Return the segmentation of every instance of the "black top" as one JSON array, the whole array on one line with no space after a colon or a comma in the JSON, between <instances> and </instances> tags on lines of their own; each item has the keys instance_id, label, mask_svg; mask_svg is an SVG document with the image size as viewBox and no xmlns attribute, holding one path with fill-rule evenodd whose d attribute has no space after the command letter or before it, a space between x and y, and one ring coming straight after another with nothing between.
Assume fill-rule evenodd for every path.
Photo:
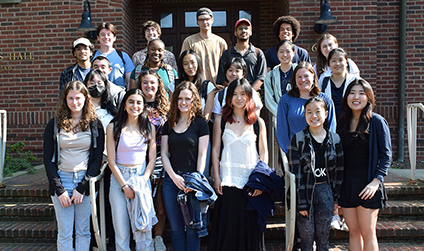
<instances>
[{"instance_id":1,"label":"black top","mask_svg":"<svg viewBox=\"0 0 424 251\"><path fill-rule=\"evenodd\" d=\"M335 107L337 122L340 117L341 113L341 102L343 97L343 93L344 87L346 83L346 78L343 83L340 87L336 87L336 86L332 79L330 78L331 87L331 91L332 99Z\"/></svg>"},{"instance_id":2,"label":"black top","mask_svg":"<svg viewBox=\"0 0 424 251\"><path fill-rule=\"evenodd\" d=\"M354 174L363 175L367 175L369 163L369 133L361 133L359 134L355 132L351 132L346 135L343 142L343 149L345 161L345 172Z\"/></svg>"},{"instance_id":3,"label":"black top","mask_svg":"<svg viewBox=\"0 0 424 251\"><path fill-rule=\"evenodd\" d=\"M198 149L199 138L206 135L209 135L209 128L207 122L202 118L196 117L194 121L190 125L186 131L182 133L177 133L172 128L169 133L169 125L167 121L163 128L162 135L168 135L168 144L170 156L170 160L172 167L174 171L193 172L197 171L197 167Z\"/></svg>"},{"instance_id":4,"label":"black top","mask_svg":"<svg viewBox=\"0 0 424 251\"><path fill-rule=\"evenodd\" d=\"M324 154L325 156L326 147L328 139L328 132L326 136L322 143L318 143L315 139L314 137L311 137L314 150L315 154L315 165L314 174L317 183L326 182L327 180L327 175L325 159Z\"/></svg>"}]
</instances>

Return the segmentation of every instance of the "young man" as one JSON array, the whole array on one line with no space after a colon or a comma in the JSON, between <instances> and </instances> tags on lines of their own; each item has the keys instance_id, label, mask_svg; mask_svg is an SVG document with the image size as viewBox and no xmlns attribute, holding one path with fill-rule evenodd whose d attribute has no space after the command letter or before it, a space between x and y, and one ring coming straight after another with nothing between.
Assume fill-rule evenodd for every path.
<instances>
[{"instance_id":1,"label":"young man","mask_svg":"<svg viewBox=\"0 0 424 251\"><path fill-rule=\"evenodd\" d=\"M61 93L63 88L65 84L71 81L79 81L83 82L86 76L91 69L91 62L90 62L94 47L88 39L84 38L79 38L73 42L72 51L73 56L76 58L77 62L71 66L62 71L60 78L59 94Z\"/></svg>"},{"instance_id":2,"label":"young man","mask_svg":"<svg viewBox=\"0 0 424 251\"><path fill-rule=\"evenodd\" d=\"M222 84L226 80L225 77L224 66L227 61L234 57L239 57L243 58L247 65L247 71L246 78L252 86L257 92L261 86L266 76L267 71L266 62L265 56L261 49L257 48L252 45L249 40L252 34L252 26L250 21L246 18L242 18L237 21L235 25L235 29L234 33L237 39L237 42L234 47L224 51L221 57L219 65L219 69L216 84Z\"/></svg>"},{"instance_id":3,"label":"young man","mask_svg":"<svg viewBox=\"0 0 424 251\"><path fill-rule=\"evenodd\" d=\"M227 48L227 44L225 40L221 37L212 33L212 25L214 20L212 11L208 8L204 7L197 10L197 23L200 29L200 32L190 36L185 39L182 45L181 52L182 52L188 49L193 49L200 57L202 61L202 69L204 74L205 80L209 80L215 83L219 65L219 60L222 54Z\"/></svg>"},{"instance_id":4,"label":"young man","mask_svg":"<svg viewBox=\"0 0 424 251\"><path fill-rule=\"evenodd\" d=\"M97 69L101 71L108 77L112 70L112 68L109 61L106 57L102 56L97 56L99 57L94 58L92 65L92 69ZM113 82L109 81L109 91L112 96L114 101L117 107L121 103L122 99L126 92L124 88L125 87L118 86L113 83Z\"/></svg>"},{"instance_id":5,"label":"young man","mask_svg":"<svg viewBox=\"0 0 424 251\"><path fill-rule=\"evenodd\" d=\"M280 41L284 40L288 40L294 43L298 37L300 33L300 24L298 20L291 16L281 16L274 22L273 26L273 30L276 36ZM280 64L277 54L278 45L271 48L266 51L265 56L266 58L268 71L272 70L276 65ZM308 52L304 49L294 44L295 54L292 61L294 63L299 63L303 61L311 62Z\"/></svg>"},{"instance_id":6,"label":"young man","mask_svg":"<svg viewBox=\"0 0 424 251\"><path fill-rule=\"evenodd\" d=\"M130 80L130 75L132 71L135 67L131 59L127 53L117 50L112 46L116 40L116 30L113 24L104 22L98 26L97 31L97 39L100 44L100 49L94 53L94 59L98 56L102 56L106 57L109 61L112 69L109 75L109 80L115 84L121 86L125 88L129 86Z\"/></svg>"},{"instance_id":7,"label":"young man","mask_svg":"<svg viewBox=\"0 0 424 251\"><path fill-rule=\"evenodd\" d=\"M154 21L149 20L144 23L142 29L147 43L154 39L159 39L162 33L159 24ZM136 66L144 64L147 54L147 47L142 50L137 52L133 55L132 60L134 64L135 68ZM178 71L178 69L175 57L173 53L167 50L165 50L163 58L163 61L177 71Z\"/></svg>"}]
</instances>

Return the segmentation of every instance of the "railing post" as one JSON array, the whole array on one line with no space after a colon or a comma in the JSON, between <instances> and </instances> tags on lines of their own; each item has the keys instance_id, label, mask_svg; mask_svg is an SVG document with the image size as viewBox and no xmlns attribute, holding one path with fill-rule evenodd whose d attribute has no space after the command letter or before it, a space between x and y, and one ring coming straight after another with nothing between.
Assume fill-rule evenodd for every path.
<instances>
[{"instance_id":1,"label":"railing post","mask_svg":"<svg viewBox=\"0 0 424 251\"><path fill-rule=\"evenodd\" d=\"M0 110L0 188L3 188L7 186L4 183L4 179L3 175L5 160L6 143L7 137L7 115L6 110Z\"/></svg>"},{"instance_id":2,"label":"railing post","mask_svg":"<svg viewBox=\"0 0 424 251\"><path fill-rule=\"evenodd\" d=\"M410 184L416 184L416 166L417 134L417 126L418 108L420 108L423 112L424 110L424 105L420 103L416 103L414 104L409 104L407 107L407 117L408 139L408 146L411 170L411 173Z\"/></svg>"}]
</instances>

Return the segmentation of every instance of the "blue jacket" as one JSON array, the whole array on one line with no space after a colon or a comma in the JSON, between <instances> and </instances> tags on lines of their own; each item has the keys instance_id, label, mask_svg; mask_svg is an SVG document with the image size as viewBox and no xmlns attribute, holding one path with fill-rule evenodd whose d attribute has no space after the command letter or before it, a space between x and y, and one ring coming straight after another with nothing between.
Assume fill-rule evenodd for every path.
<instances>
[{"instance_id":1,"label":"blue jacket","mask_svg":"<svg viewBox=\"0 0 424 251\"><path fill-rule=\"evenodd\" d=\"M382 182L384 181L384 176L386 176L392 160L391 140L389 127L387 121L379 114L374 113L370 122L369 135L369 158L368 179L370 183L375 177Z\"/></svg>"},{"instance_id":2,"label":"blue jacket","mask_svg":"<svg viewBox=\"0 0 424 251\"><path fill-rule=\"evenodd\" d=\"M248 199L247 209L253 211L251 210L256 210L258 213L258 223L260 228L263 233L266 229L266 217L269 215L274 215L275 209L275 202L284 200L284 184L285 186L284 177L277 176L275 169L271 169L265 162L259 161L255 168L251 173L247 182L243 189ZM254 189L258 189L264 192L261 195L253 197L247 195L247 190L249 187Z\"/></svg>"},{"instance_id":3,"label":"blue jacket","mask_svg":"<svg viewBox=\"0 0 424 251\"><path fill-rule=\"evenodd\" d=\"M184 173L183 176L185 183L186 187L191 189L194 191L187 194L190 210L193 222L192 227L196 229L198 234L198 238L208 235L207 226L207 221L206 219L208 207L216 201L217 197L215 192L204 175L199 172L193 172L189 173Z\"/></svg>"}]
</instances>

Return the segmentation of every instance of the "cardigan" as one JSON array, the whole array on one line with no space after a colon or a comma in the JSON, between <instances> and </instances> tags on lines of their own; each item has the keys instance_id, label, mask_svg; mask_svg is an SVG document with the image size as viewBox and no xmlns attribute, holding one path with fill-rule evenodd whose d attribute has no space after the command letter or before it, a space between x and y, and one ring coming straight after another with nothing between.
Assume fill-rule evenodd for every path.
<instances>
[{"instance_id":1,"label":"cardigan","mask_svg":"<svg viewBox=\"0 0 424 251\"><path fill-rule=\"evenodd\" d=\"M58 147L58 140L55 140L54 126L55 120L53 117L45 128L43 145L44 153L44 164L49 183L49 194L53 196L55 193L58 197L66 191L57 172L58 170L58 163L60 154ZM83 179L78 184L76 189L79 193L89 195L89 179L98 175L101 167L104 148L104 132L102 124L98 119L95 124L93 121L90 125L91 129L93 129L97 122L98 137L95 137L92 130L92 139L89 151L89 158L87 171Z\"/></svg>"}]
</instances>

